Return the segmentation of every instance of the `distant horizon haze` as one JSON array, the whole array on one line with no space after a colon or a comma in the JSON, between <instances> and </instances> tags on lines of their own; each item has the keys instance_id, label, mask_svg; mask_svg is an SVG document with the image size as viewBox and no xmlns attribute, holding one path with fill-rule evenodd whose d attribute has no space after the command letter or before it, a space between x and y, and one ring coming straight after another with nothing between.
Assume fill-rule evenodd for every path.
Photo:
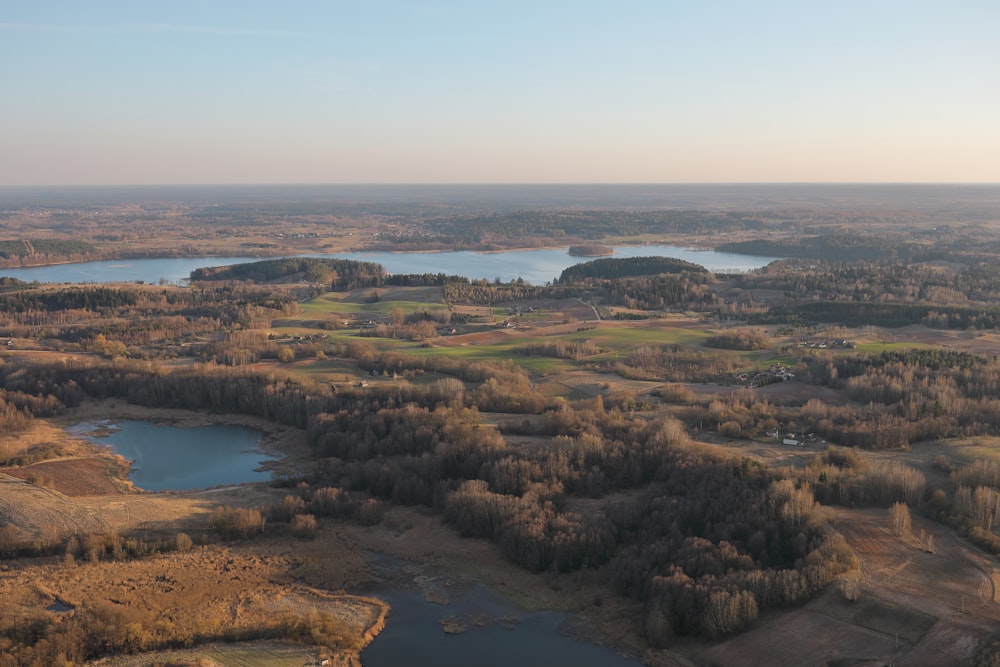
<instances>
[{"instance_id":1,"label":"distant horizon haze","mask_svg":"<svg viewBox=\"0 0 1000 667\"><path fill-rule=\"evenodd\" d=\"M750 210L800 209L858 210L895 209L977 214L976 219L1000 219L1000 183L883 183L763 183L495 184L273 184L52 185L0 186L0 208L63 207L163 202L198 207L226 204L249 205L267 204L272 208L291 202L328 204L330 212L355 210L357 204L370 211L383 210L392 215L400 213L395 204L413 204L422 215L475 214L545 208L588 209L655 209Z\"/></svg>"},{"instance_id":2,"label":"distant horizon haze","mask_svg":"<svg viewBox=\"0 0 1000 667\"><path fill-rule=\"evenodd\" d=\"M511 186L515 187L610 186L869 186L987 186L1000 185L1000 179L976 181L921 180L903 181L811 181L807 180L741 181L425 181L239 181L195 182L105 182L57 183L0 183L0 188L10 189L19 188L94 188L193 187L276 187L285 186L298 187L500 187Z\"/></svg>"}]
</instances>

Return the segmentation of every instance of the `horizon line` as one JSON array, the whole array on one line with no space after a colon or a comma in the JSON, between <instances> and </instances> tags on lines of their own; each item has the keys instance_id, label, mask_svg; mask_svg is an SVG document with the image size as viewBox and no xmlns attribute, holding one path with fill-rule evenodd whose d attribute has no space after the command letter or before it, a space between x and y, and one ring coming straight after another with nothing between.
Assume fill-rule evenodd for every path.
<instances>
[{"instance_id":1,"label":"horizon line","mask_svg":"<svg viewBox=\"0 0 1000 667\"><path fill-rule=\"evenodd\" d=\"M894 185L919 186L1000 186L999 181L627 181L567 181L533 182L501 181L461 182L437 181L433 182L381 181L332 182L322 181L284 181L189 183L179 182L112 183L64 183L0 184L0 188L53 188L150 187L242 187L287 186L387 187L495 187L514 186L518 187L533 186L542 187L565 186L782 186L815 185L881 186Z\"/></svg>"}]
</instances>

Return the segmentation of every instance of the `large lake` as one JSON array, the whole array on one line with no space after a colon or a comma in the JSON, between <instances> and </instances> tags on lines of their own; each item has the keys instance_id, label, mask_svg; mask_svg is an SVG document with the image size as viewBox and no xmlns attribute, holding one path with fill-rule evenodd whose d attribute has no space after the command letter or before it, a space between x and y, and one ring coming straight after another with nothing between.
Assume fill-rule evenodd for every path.
<instances>
[{"instance_id":1,"label":"large lake","mask_svg":"<svg viewBox=\"0 0 1000 667\"><path fill-rule=\"evenodd\" d=\"M81 423L67 429L70 434L86 437L96 444L109 446L117 453L134 462L129 478L138 487L150 491L201 489L221 485L237 484L270 480L270 473L257 469L269 458L258 449L263 433L251 428L229 425L215 425L184 428L141 421L123 421L112 423Z\"/></svg>"},{"instance_id":2,"label":"large lake","mask_svg":"<svg viewBox=\"0 0 1000 667\"><path fill-rule=\"evenodd\" d=\"M556 279L565 268L592 259L572 256L564 248L521 250L486 253L468 251L392 253L388 252L359 252L324 255L312 254L307 256L358 260L382 264L390 274L444 273L478 279L509 281L521 278L532 284L542 284ZM7 275L27 282L78 283L133 282L137 281L178 283L186 280L195 268L228 265L261 260L253 257L199 257L195 258L166 258L87 262L24 268L0 269L0 276ZM763 257L686 248L667 245L617 246L613 257L667 256L699 264L714 272L733 270L744 271L762 267L778 258Z\"/></svg>"}]
</instances>

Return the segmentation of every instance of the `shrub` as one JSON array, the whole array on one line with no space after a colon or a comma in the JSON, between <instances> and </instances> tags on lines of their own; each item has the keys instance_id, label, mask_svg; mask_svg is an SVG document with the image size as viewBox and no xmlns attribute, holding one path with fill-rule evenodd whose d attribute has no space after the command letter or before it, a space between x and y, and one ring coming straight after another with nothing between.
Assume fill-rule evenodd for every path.
<instances>
[{"instance_id":1,"label":"shrub","mask_svg":"<svg viewBox=\"0 0 1000 667\"><path fill-rule=\"evenodd\" d=\"M234 508L226 506L217 508L210 514L209 524L225 539L245 539L263 532L265 520L259 509Z\"/></svg>"},{"instance_id":2,"label":"shrub","mask_svg":"<svg viewBox=\"0 0 1000 667\"><path fill-rule=\"evenodd\" d=\"M315 516L311 514L296 514L291 521L291 529L293 534L300 539L310 539L314 537L316 532L317 524Z\"/></svg>"},{"instance_id":3,"label":"shrub","mask_svg":"<svg viewBox=\"0 0 1000 667\"><path fill-rule=\"evenodd\" d=\"M175 537L175 550L181 553L185 553L191 550L193 546L193 542L190 536L180 531Z\"/></svg>"}]
</instances>

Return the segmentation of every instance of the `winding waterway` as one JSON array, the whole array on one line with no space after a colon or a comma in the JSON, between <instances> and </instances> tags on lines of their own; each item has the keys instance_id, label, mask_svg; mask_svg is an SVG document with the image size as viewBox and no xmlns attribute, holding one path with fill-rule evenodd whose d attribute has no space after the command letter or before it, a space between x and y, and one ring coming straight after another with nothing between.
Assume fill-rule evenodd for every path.
<instances>
[{"instance_id":1,"label":"winding waterway","mask_svg":"<svg viewBox=\"0 0 1000 667\"><path fill-rule=\"evenodd\" d=\"M640 662L622 655L610 648L581 641L562 632L566 615L549 611L522 613L486 589L478 587L461 596L443 603L426 601L422 592L399 590L377 594L392 606L385 628L363 652L362 663L367 667L397 667L402 664L417 667L465 667L469 665L480 667L549 667L555 665L572 665L576 667L639 667ZM447 634L442 626L450 621L458 633Z\"/></svg>"}]
</instances>

